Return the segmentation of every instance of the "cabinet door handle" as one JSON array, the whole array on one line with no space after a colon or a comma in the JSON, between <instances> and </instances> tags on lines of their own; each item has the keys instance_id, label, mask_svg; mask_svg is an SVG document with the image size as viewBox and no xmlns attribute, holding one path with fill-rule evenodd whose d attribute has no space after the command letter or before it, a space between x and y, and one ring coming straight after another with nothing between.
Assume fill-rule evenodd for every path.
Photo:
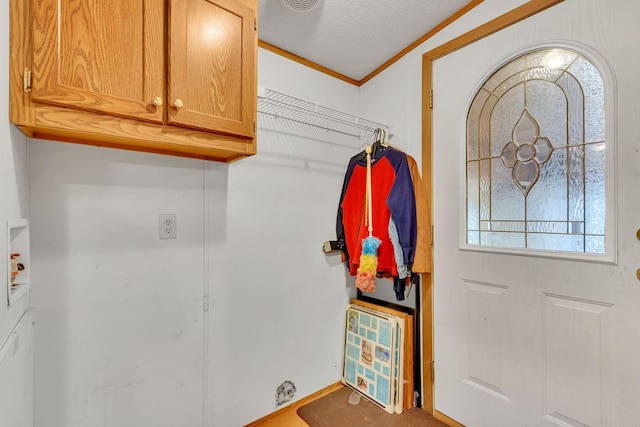
<instances>
[{"instance_id":1,"label":"cabinet door handle","mask_svg":"<svg viewBox=\"0 0 640 427\"><path fill-rule=\"evenodd\" d=\"M176 99L173 105L178 110L184 107L184 104L182 100L180 99Z\"/></svg>"},{"instance_id":2,"label":"cabinet door handle","mask_svg":"<svg viewBox=\"0 0 640 427\"><path fill-rule=\"evenodd\" d=\"M152 101L153 104L157 107L159 107L163 105L163 101L161 97L154 97Z\"/></svg>"}]
</instances>

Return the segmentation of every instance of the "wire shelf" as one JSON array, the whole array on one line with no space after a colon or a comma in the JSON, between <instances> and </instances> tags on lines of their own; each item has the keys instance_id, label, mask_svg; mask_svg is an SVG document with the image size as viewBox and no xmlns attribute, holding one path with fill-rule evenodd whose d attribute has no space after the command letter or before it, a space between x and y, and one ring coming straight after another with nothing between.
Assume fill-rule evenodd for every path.
<instances>
[{"instance_id":1,"label":"wire shelf","mask_svg":"<svg viewBox=\"0 0 640 427\"><path fill-rule=\"evenodd\" d=\"M267 115L292 121L297 123L304 124L354 137L361 141L371 139L376 128L381 128L389 131L389 126L369 120L298 98L265 88L259 88L258 97L258 112Z\"/></svg>"}]
</instances>

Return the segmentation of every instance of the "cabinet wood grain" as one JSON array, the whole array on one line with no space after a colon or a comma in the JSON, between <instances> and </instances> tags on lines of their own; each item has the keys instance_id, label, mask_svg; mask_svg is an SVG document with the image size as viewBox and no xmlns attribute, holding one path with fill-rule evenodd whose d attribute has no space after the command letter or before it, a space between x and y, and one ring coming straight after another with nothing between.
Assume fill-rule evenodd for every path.
<instances>
[{"instance_id":1,"label":"cabinet wood grain","mask_svg":"<svg viewBox=\"0 0 640 427\"><path fill-rule=\"evenodd\" d=\"M172 106L168 111L170 123L206 129L211 128L221 129L231 134L253 136L253 118L255 114L256 90L252 80L255 69L256 47L250 44L254 30L255 13L251 8L235 0L173 0L170 15L168 98ZM179 99L184 103L183 107L175 108L174 103Z\"/></svg>"},{"instance_id":2,"label":"cabinet wood grain","mask_svg":"<svg viewBox=\"0 0 640 427\"><path fill-rule=\"evenodd\" d=\"M225 161L232 161L255 153L257 32L255 28L257 0L92 0L10 0L10 53L10 120L31 137ZM25 69L31 69L31 91L25 91Z\"/></svg>"},{"instance_id":3,"label":"cabinet wood grain","mask_svg":"<svg viewBox=\"0 0 640 427\"><path fill-rule=\"evenodd\" d=\"M36 0L33 11L34 31L33 101L158 122L162 123L162 108L157 108L152 102L153 97L163 97L164 40L163 31L164 1L90 0Z\"/></svg>"}]
</instances>

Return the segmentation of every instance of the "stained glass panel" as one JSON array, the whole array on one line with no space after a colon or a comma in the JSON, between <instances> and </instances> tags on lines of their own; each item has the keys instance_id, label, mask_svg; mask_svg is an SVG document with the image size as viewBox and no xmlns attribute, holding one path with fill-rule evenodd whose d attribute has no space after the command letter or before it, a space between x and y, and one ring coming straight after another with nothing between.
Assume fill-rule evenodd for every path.
<instances>
[{"instance_id":1,"label":"stained glass panel","mask_svg":"<svg viewBox=\"0 0 640 427\"><path fill-rule=\"evenodd\" d=\"M540 80L545 80L551 82L556 81L564 72L564 70L547 68L548 67L536 67L534 68L530 68L527 70L525 79L529 82Z\"/></svg>"},{"instance_id":2,"label":"stained glass panel","mask_svg":"<svg viewBox=\"0 0 640 427\"><path fill-rule=\"evenodd\" d=\"M479 179L480 209L480 220L486 220L491 218L491 188L492 190L491 181L491 167L489 160L481 160L480 163Z\"/></svg>"},{"instance_id":3,"label":"stained glass panel","mask_svg":"<svg viewBox=\"0 0 640 427\"><path fill-rule=\"evenodd\" d=\"M577 221L527 221L527 231L531 233L540 233L563 234L584 234L584 223Z\"/></svg>"},{"instance_id":4,"label":"stained glass panel","mask_svg":"<svg viewBox=\"0 0 640 427\"><path fill-rule=\"evenodd\" d=\"M565 96L560 88L555 84L547 81L535 80L527 82L526 99L526 108L539 124L540 130L540 135L549 139L553 147L562 147L567 145L567 105Z\"/></svg>"},{"instance_id":5,"label":"stained glass panel","mask_svg":"<svg viewBox=\"0 0 640 427\"><path fill-rule=\"evenodd\" d=\"M467 243L473 245L479 245L480 243L480 237L478 236L481 234L477 231L468 231L467 236Z\"/></svg>"},{"instance_id":6,"label":"stained glass panel","mask_svg":"<svg viewBox=\"0 0 640 427\"><path fill-rule=\"evenodd\" d=\"M479 185L479 161L471 161L467 163L467 216L468 220L467 222L469 230L479 230L479 200L480 196Z\"/></svg>"},{"instance_id":7,"label":"stained glass panel","mask_svg":"<svg viewBox=\"0 0 640 427\"><path fill-rule=\"evenodd\" d=\"M569 148L568 176L569 180L568 189L568 219L572 221L584 221L584 211L585 183L584 168L585 163L584 154L584 145Z\"/></svg>"},{"instance_id":8,"label":"stained glass panel","mask_svg":"<svg viewBox=\"0 0 640 427\"><path fill-rule=\"evenodd\" d=\"M565 73L560 78L557 83L567 97L568 119L568 144L571 145L581 144L584 140L584 95L579 82L570 73Z\"/></svg>"},{"instance_id":9,"label":"stained glass panel","mask_svg":"<svg viewBox=\"0 0 640 427\"><path fill-rule=\"evenodd\" d=\"M525 232L525 221L482 221L481 229L484 231L496 231L519 232Z\"/></svg>"},{"instance_id":10,"label":"stained glass panel","mask_svg":"<svg viewBox=\"0 0 640 427\"><path fill-rule=\"evenodd\" d=\"M489 246L505 247L522 248L526 248L525 237L525 233L497 232L481 232L480 235L481 235L480 240L482 245Z\"/></svg>"},{"instance_id":11,"label":"stained glass panel","mask_svg":"<svg viewBox=\"0 0 640 427\"><path fill-rule=\"evenodd\" d=\"M585 233L595 235L604 235L605 231L605 185L604 172L605 164L604 160L605 154L605 143L603 143L585 145L586 169L586 175L585 184L586 188L585 197Z\"/></svg>"},{"instance_id":12,"label":"stained glass panel","mask_svg":"<svg viewBox=\"0 0 640 427\"><path fill-rule=\"evenodd\" d=\"M536 234L530 233L527 237L528 248L534 249L563 251L574 252L584 252L584 236L580 235L554 234Z\"/></svg>"},{"instance_id":13,"label":"stained glass panel","mask_svg":"<svg viewBox=\"0 0 640 427\"><path fill-rule=\"evenodd\" d=\"M480 91L475 98L469 112L469 121L467 125L467 160L477 160L479 155L478 149L479 145L479 119L481 111L485 103L489 93L485 91Z\"/></svg>"},{"instance_id":14,"label":"stained glass panel","mask_svg":"<svg viewBox=\"0 0 640 427\"><path fill-rule=\"evenodd\" d=\"M521 116L525 105L524 85L518 85L506 92L504 96L500 98L495 98L497 103L493 109L491 120L491 157L499 156L503 148L513 137L513 124L517 122Z\"/></svg>"},{"instance_id":15,"label":"stained glass panel","mask_svg":"<svg viewBox=\"0 0 640 427\"><path fill-rule=\"evenodd\" d=\"M491 118L498 99L494 96L490 96L483 107L480 118L479 129L479 155L481 159L485 159L491 157L491 150L493 137L492 132L493 131L492 127Z\"/></svg>"},{"instance_id":16,"label":"stained glass panel","mask_svg":"<svg viewBox=\"0 0 640 427\"><path fill-rule=\"evenodd\" d=\"M514 75L525 70L525 61L523 56L519 58L515 59L501 68L492 75L483 86L487 90L491 92L509 78Z\"/></svg>"},{"instance_id":17,"label":"stained glass panel","mask_svg":"<svg viewBox=\"0 0 640 427\"><path fill-rule=\"evenodd\" d=\"M576 53L559 49L551 49L549 50L542 50L529 53L526 57L526 64L528 68L543 67L549 69L564 70L576 59L577 55Z\"/></svg>"},{"instance_id":18,"label":"stained glass panel","mask_svg":"<svg viewBox=\"0 0 640 427\"><path fill-rule=\"evenodd\" d=\"M500 159L494 159L493 163L491 181L491 198L501 202L492 205L491 217L482 219L503 220L525 220L525 199L521 191L513 182L511 169L505 168Z\"/></svg>"},{"instance_id":19,"label":"stained glass panel","mask_svg":"<svg viewBox=\"0 0 640 427\"><path fill-rule=\"evenodd\" d=\"M592 253L604 253L605 247L604 236L588 236L588 234L585 238L585 252Z\"/></svg>"},{"instance_id":20,"label":"stained glass panel","mask_svg":"<svg viewBox=\"0 0 640 427\"><path fill-rule=\"evenodd\" d=\"M568 216L567 207L568 203L567 196L567 177L566 172L567 168L566 149L556 149L548 162L543 165L540 176L534 187L530 191L527 198L527 219L535 221L564 221L568 220ZM553 203L548 202L552 199Z\"/></svg>"},{"instance_id":21,"label":"stained glass panel","mask_svg":"<svg viewBox=\"0 0 640 427\"><path fill-rule=\"evenodd\" d=\"M600 142L605 140L605 121L604 98L604 88L602 79L600 74L593 64L584 58L579 57L568 70L577 79L581 86L584 95L585 111L584 121L585 133L584 142Z\"/></svg>"},{"instance_id":22,"label":"stained glass panel","mask_svg":"<svg viewBox=\"0 0 640 427\"><path fill-rule=\"evenodd\" d=\"M494 246L560 251L605 253L605 158L604 87L602 78L594 65L578 53L564 49L544 49L516 58L491 75L477 94L470 107L467 122L467 243L471 245Z\"/></svg>"},{"instance_id":23,"label":"stained glass panel","mask_svg":"<svg viewBox=\"0 0 640 427\"><path fill-rule=\"evenodd\" d=\"M507 91L511 90L521 84L525 82L525 73L526 72L522 71L506 80L499 86L494 90L493 95L498 98L501 98Z\"/></svg>"}]
</instances>

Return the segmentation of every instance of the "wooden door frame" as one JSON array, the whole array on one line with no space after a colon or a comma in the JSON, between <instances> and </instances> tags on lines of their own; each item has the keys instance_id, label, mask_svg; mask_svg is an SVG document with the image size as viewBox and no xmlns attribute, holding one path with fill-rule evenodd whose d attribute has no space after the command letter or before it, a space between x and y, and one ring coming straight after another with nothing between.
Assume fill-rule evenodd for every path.
<instances>
[{"instance_id":1,"label":"wooden door frame","mask_svg":"<svg viewBox=\"0 0 640 427\"><path fill-rule=\"evenodd\" d=\"M531 0L522 5L439 46L423 54L422 59L422 178L426 189L427 197L431 212L431 218L433 218L432 188L432 128L433 124L432 113L432 95L433 91L432 72L433 61L525 19L559 3L565 0ZM425 378L423 382L423 409L432 414L437 418L452 426L463 426L457 422L434 409L434 364L433 341L434 333L433 310L433 283L432 274L423 274L422 304L423 310L422 320L423 342L422 371L424 376L430 375L431 379ZM433 233L437 232L434 226Z\"/></svg>"}]
</instances>

